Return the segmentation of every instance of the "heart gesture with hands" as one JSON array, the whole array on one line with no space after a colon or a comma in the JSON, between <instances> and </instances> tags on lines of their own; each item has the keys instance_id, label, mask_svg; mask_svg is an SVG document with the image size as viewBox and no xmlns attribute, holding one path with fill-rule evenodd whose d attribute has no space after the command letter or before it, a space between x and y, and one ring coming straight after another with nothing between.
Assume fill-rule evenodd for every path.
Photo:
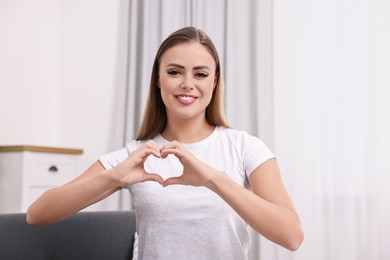
<instances>
[{"instance_id":1,"label":"heart gesture with hands","mask_svg":"<svg viewBox=\"0 0 390 260\"><path fill-rule=\"evenodd\" d=\"M169 185L179 184L183 185L202 186L208 187L212 178L218 171L215 169L202 162L191 153L180 143L176 141L172 141L164 146L161 151L161 158L166 158L170 154L171 154L177 157L183 166L183 172L181 176L168 178L164 181L163 186L165 187Z\"/></svg>"},{"instance_id":2,"label":"heart gesture with hands","mask_svg":"<svg viewBox=\"0 0 390 260\"><path fill-rule=\"evenodd\" d=\"M154 181L159 183L165 187L171 185L177 184L197 186L207 186L211 179L212 173L218 171L202 162L186 149L184 148L182 144L176 141L169 142L161 148L158 144L151 140L149 140L142 146L133 152L122 162L110 170L111 175L119 184L122 188L141 182L150 181ZM158 173L149 173L145 171L144 166L146 159L151 155L157 158L165 159L170 154L171 154L177 157L183 166L183 172L181 176L168 178L164 181Z\"/></svg>"},{"instance_id":3,"label":"heart gesture with hands","mask_svg":"<svg viewBox=\"0 0 390 260\"><path fill-rule=\"evenodd\" d=\"M151 155L155 156L156 158L160 158L160 151L161 149L158 144L151 140L149 140L142 146L136 150L135 150L122 162L110 170L111 171L111 175L119 184L123 188L140 182L151 181L155 181L161 184L163 184L164 181L160 175L154 173L150 173L146 172L144 168L144 164L147 158Z\"/></svg>"}]
</instances>

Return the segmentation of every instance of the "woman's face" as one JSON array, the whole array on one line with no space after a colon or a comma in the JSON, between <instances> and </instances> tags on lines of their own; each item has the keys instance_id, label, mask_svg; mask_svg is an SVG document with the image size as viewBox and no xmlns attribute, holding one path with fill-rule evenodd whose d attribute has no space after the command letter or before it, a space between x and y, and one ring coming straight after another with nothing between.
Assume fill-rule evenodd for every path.
<instances>
[{"instance_id":1,"label":"woman's face","mask_svg":"<svg viewBox=\"0 0 390 260\"><path fill-rule=\"evenodd\" d=\"M168 120L176 119L190 119L202 117L205 118L205 111L211 100L216 80L215 75L216 65L214 59L205 47L195 41L190 43L183 43L170 48L161 56L160 60L158 86L161 91L161 95L166 108Z\"/></svg>"}]
</instances>

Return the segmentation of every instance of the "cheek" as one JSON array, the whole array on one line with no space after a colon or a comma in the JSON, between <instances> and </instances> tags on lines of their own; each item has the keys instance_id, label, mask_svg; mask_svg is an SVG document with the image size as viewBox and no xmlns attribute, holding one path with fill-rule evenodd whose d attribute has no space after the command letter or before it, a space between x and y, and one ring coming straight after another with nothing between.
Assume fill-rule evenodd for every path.
<instances>
[{"instance_id":1,"label":"cheek","mask_svg":"<svg viewBox=\"0 0 390 260\"><path fill-rule=\"evenodd\" d=\"M163 89L168 92L171 91L180 84L180 80L176 78L163 77L159 79L160 87L162 89Z\"/></svg>"},{"instance_id":2,"label":"cheek","mask_svg":"<svg viewBox=\"0 0 390 260\"><path fill-rule=\"evenodd\" d=\"M164 87L160 87L160 89L161 97L164 103L166 103L165 101L167 100L168 94L165 88Z\"/></svg>"},{"instance_id":3,"label":"cheek","mask_svg":"<svg viewBox=\"0 0 390 260\"><path fill-rule=\"evenodd\" d=\"M174 89L172 82L170 82L166 80L161 80L160 83L159 89L161 96L162 99L165 104L171 99L173 98L172 93Z\"/></svg>"},{"instance_id":4,"label":"cheek","mask_svg":"<svg viewBox=\"0 0 390 260\"><path fill-rule=\"evenodd\" d=\"M202 86L202 89L203 95L211 98L211 97L213 94L215 87L214 89L214 85L212 81L208 82Z\"/></svg>"}]
</instances>

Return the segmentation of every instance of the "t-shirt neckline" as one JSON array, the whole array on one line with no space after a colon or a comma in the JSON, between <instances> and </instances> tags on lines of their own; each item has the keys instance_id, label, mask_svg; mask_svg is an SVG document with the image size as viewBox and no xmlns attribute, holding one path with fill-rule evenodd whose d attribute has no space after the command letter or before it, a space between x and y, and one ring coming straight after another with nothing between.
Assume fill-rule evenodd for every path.
<instances>
[{"instance_id":1,"label":"t-shirt neckline","mask_svg":"<svg viewBox=\"0 0 390 260\"><path fill-rule=\"evenodd\" d=\"M221 127L220 126L216 126L210 135L201 140L197 142L191 143L182 143L182 145L186 148L190 148L199 146L207 143L212 141L216 135L219 130L220 132ZM156 141L162 141L164 144L169 142L171 142L166 139L160 134L159 133L156 137Z\"/></svg>"}]
</instances>

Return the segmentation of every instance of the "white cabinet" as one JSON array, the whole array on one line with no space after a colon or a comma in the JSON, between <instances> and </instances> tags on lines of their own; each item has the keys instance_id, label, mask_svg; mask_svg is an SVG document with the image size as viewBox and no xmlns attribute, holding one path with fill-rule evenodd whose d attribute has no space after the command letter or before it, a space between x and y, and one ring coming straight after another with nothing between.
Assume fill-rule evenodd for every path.
<instances>
[{"instance_id":1,"label":"white cabinet","mask_svg":"<svg viewBox=\"0 0 390 260\"><path fill-rule=\"evenodd\" d=\"M25 212L31 203L47 190L54 187L64 184L79 175L77 171L77 163L78 157L84 152L80 149L75 149L48 147L30 146L0 146L0 213Z\"/></svg>"}]
</instances>

